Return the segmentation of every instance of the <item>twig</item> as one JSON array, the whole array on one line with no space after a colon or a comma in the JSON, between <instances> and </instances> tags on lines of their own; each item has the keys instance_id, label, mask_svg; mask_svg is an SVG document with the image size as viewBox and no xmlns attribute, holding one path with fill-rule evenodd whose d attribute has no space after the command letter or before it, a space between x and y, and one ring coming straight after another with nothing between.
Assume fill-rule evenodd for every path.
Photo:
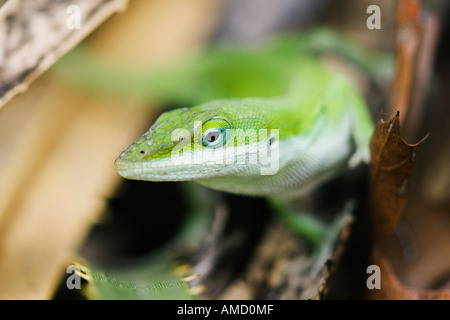
<instances>
[{"instance_id":1,"label":"twig","mask_svg":"<svg viewBox=\"0 0 450 320\"><path fill-rule=\"evenodd\" d=\"M436 11L432 12L426 11L421 0L398 0L397 12L396 48L397 66L396 75L393 84L389 109L390 114L394 114L398 111L400 111L401 122L404 123L402 135L409 141L417 139L419 134L420 122L424 114L424 102L427 90L427 84L429 80L433 64L435 50L437 41L441 26L440 20Z\"/></svg>"},{"instance_id":2,"label":"twig","mask_svg":"<svg viewBox=\"0 0 450 320\"><path fill-rule=\"evenodd\" d=\"M394 114L399 110L402 122L408 113L415 67L417 58L417 54L420 42L421 30L419 20L420 16L421 4L420 0L399 0L397 6L397 19L396 42L396 49L397 67L394 80L389 108L389 114Z\"/></svg>"},{"instance_id":3,"label":"twig","mask_svg":"<svg viewBox=\"0 0 450 320\"><path fill-rule=\"evenodd\" d=\"M0 0L1 9L0 14L0 107L17 94L25 90L31 82L46 70L60 57L68 51L95 29L107 18L114 13L124 9L128 0L78 0L71 3L58 0L29 1L11 0L5 2ZM77 27L68 27L68 21L73 11L68 10L71 5L79 9L80 23Z\"/></svg>"}]
</instances>

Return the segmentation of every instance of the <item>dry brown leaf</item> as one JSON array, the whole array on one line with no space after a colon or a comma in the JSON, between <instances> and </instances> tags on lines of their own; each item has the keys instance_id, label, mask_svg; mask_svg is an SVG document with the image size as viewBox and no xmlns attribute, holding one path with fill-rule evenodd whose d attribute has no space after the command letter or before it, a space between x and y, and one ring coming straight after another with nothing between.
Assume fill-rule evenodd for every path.
<instances>
[{"instance_id":1,"label":"dry brown leaf","mask_svg":"<svg viewBox=\"0 0 450 320\"><path fill-rule=\"evenodd\" d=\"M372 300L446 300L450 299L450 291L446 290L435 290L417 289L405 287L398 279L387 260L377 249L372 250L371 264L379 266L380 270L380 277L381 289L376 289L368 290L365 298Z\"/></svg>"},{"instance_id":2,"label":"dry brown leaf","mask_svg":"<svg viewBox=\"0 0 450 320\"><path fill-rule=\"evenodd\" d=\"M375 236L381 234L389 234L393 231L402 213L406 198L406 192L414 167L417 154L417 149L421 142L425 140L427 136L419 142L415 144L409 144L403 140L400 134L400 128L399 111L388 123L381 119L377 123L370 145L371 153L370 176L370 198L373 227Z\"/></svg>"}]
</instances>

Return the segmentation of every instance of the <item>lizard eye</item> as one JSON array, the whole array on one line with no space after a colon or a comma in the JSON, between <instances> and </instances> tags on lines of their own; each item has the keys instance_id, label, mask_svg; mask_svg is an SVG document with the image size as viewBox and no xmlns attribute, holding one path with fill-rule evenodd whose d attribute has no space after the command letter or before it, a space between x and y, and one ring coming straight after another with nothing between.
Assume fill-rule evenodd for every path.
<instances>
[{"instance_id":1,"label":"lizard eye","mask_svg":"<svg viewBox=\"0 0 450 320\"><path fill-rule=\"evenodd\" d=\"M223 134L221 130L214 128L210 128L204 132L202 139L203 144L207 147L215 148L218 147L222 146L223 142Z\"/></svg>"}]
</instances>

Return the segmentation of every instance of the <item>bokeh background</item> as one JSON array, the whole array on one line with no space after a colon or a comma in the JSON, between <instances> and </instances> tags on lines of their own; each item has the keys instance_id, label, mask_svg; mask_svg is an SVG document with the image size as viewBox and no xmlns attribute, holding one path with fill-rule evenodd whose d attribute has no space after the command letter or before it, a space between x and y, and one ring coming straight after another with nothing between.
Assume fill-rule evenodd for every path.
<instances>
[{"instance_id":1,"label":"bokeh background","mask_svg":"<svg viewBox=\"0 0 450 320\"><path fill-rule=\"evenodd\" d=\"M65 271L71 261L80 257L107 265L128 266L137 258L148 254L172 236L178 227L187 205L179 185L161 183L157 185L139 182L124 182L114 170L114 161L121 151L148 128L165 106L134 96L112 97L87 90L67 81L52 68L24 87L25 91L0 108L0 299L47 299L70 296L63 288ZM117 64L152 67L178 59L203 46L232 40L247 44L256 44L277 33L307 30L316 26L328 26L347 35L368 48L389 53L394 51L395 1L387 0L376 1L381 10L381 30L366 29L367 8L374 1L327 0L129 0L126 8L106 20L83 41L84 45ZM442 11L439 16L440 28L431 78L423 116L412 142L427 133L431 134L420 153L405 213L402 235L395 234L389 254L399 279L409 286L421 288L450 288L450 166L449 93L447 89L450 80L448 16ZM350 260L349 272L339 280L333 296L340 298L362 298L358 285L364 277L364 265ZM262 228L257 222L269 214L263 200L228 197L229 206L257 213L243 219L246 226L255 224L255 237ZM390 82L373 95L367 94L372 113L376 119L389 97ZM350 244L349 254L365 256L367 247ZM246 298L242 292L225 297ZM65 20L61 18L59 28L66 28ZM68 6L78 1L60 1ZM244 256L252 253L249 248L243 251ZM432 0L428 6L435 11Z\"/></svg>"}]
</instances>

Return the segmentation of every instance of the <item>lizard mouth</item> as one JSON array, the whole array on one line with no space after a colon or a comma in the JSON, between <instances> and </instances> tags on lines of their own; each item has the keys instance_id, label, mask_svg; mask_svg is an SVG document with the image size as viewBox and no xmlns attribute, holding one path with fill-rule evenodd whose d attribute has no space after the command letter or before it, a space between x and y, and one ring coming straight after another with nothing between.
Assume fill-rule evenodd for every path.
<instances>
[{"instance_id":1,"label":"lizard mouth","mask_svg":"<svg viewBox=\"0 0 450 320\"><path fill-rule=\"evenodd\" d=\"M127 179L135 180L154 181L154 182L161 181L189 181L202 179L221 175L219 170L211 170L201 165L190 165L190 167L173 165L170 159L159 160L143 162L132 162L132 163L118 159L115 164L116 169L120 176Z\"/></svg>"},{"instance_id":2,"label":"lizard mouth","mask_svg":"<svg viewBox=\"0 0 450 320\"><path fill-rule=\"evenodd\" d=\"M173 144L166 144L154 147L150 150L144 146L149 143L144 139L147 137L142 137L119 155L115 162L116 171L124 178L134 180L157 181L185 181L200 180L232 176L243 178L244 177L252 177L266 173L261 173L268 164L261 163L262 155L268 152L269 145L262 149L261 145L267 143L266 141L259 143L258 142L230 148L203 148L199 150L194 149L189 151L185 149L180 152L173 152ZM275 162L271 158L270 163ZM163 151L164 156L160 156Z\"/></svg>"},{"instance_id":3,"label":"lizard mouth","mask_svg":"<svg viewBox=\"0 0 450 320\"><path fill-rule=\"evenodd\" d=\"M222 162L222 163L200 161L196 161L195 156L184 158L175 159L171 157L161 158L163 159L129 161L125 152L115 160L116 171L124 178L134 180L157 181L187 181L200 180L234 175L244 177L242 176L259 174L260 166L257 164L244 163L240 164Z\"/></svg>"},{"instance_id":4,"label":"lizard mouth","mask_svg":"<svg viewBox=\"0 0 450 320\"><path fill-rule=\"evenodd\" d=\"M116 160L115 165L116 169L120 176L127 179L134 180L157 181L178 181L185 180L187 179L182 179L180 174L175 172L174 168L172 166L164 165L163 160L140 162L130 162L119 158Z\"/></svg>"}]
</instances>

